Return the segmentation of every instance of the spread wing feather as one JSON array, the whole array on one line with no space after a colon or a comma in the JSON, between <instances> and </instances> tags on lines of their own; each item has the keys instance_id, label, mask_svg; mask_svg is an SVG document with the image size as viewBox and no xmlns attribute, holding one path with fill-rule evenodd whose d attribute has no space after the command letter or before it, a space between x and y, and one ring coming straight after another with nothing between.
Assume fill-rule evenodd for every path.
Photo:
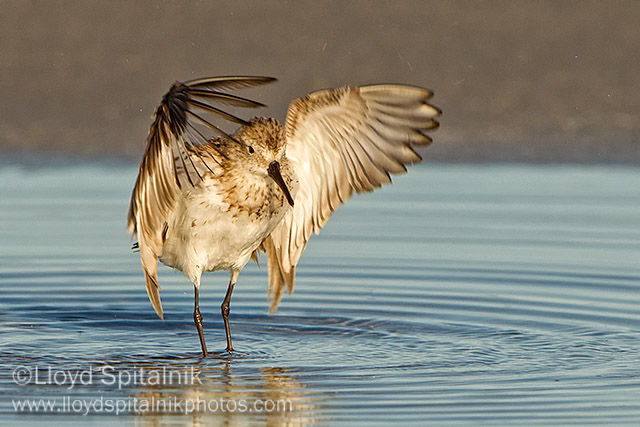
<instances>
[{"instance_id":1,"label":"spread wing feather","mask_svg":"<svg viewBox=\"0 0 640 427\"><path fill-rule=\"evenodd\" d=\"M406 166L421 161L421 157L412 149L414 145L429 145L432 141L426 132L437 129L440 111L428 103L433 93L423 88L399 85L373 85L319 91L292 102L288 111L285 127L287 143L287 156L293 165L299 182L294 206L262 245L268 256L269 280L269 294L272 314L277 309L285 284L291 293L294 286L295 268L312 234L319 232L334 211L354 193L368 192L392 181L390 175L406 172Z\"/></svg>"},{"instance_id":2,"label":"spread wing feather","mask_svg":"<svg viewBox=\"0 0 640 427\"><path fill-rule=\"evenodd\" d=\"M263 105L251 100L222 92L221 89L242 89L275 81L271 77L227 76L193 80L182 83L176 82L165 95L160 105L156 110L130 203L128 215L128 231L137 236L143 270L145 274L148 296L158 316L163 319L163 314L157 279L157 259L162 254L163 232L167 220L182 192L199 184L204 174L215 170L218 163L217 156L222 156L213 145L206 145L211 138L203 133L208 131L234 139L209 121L203 113L209 113L233 122L245 124L244 120L208 104L212 102L235 106L255 108Z\"/></svg>"}]
</instances>

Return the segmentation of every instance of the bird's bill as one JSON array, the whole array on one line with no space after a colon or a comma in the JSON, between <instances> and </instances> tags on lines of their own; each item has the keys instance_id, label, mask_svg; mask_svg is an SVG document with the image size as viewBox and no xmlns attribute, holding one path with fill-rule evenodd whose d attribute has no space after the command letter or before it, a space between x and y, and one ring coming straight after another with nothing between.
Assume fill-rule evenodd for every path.
<instances>
[{"instance_id":1,"label":"bird's bill","mask_svg":"<svg viewBox=\"0 0 640 427\"><path fill-rule=\"evenodd\" d=\"M281 174L279 161L274 161L269 164L268 170L268 174L282 190L290 206L294 206L294 201L284 180Z\"/></svg>"}]
</instances>

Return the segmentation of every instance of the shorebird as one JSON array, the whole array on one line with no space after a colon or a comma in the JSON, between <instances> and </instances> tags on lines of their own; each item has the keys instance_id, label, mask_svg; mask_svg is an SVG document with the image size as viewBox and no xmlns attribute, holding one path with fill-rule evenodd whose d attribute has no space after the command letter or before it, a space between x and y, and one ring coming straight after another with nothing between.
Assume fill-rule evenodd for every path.
<instances>
[{"instance_id":1,"label":"shorebird","mask_svg":"<svg viewBox=\"0 0 640 427\"><path fill-rule=\"evenodd\" d=\"M212 105L216 103L242 107L264 107L261 103L226 92L273 82L275 78L250 76L226 76L192 80L173 84L156 109L128 210L128 231L139 240L133 246L139 250L148 296L158 316L163 318L157 275L157 261L181 271L194 284L194 317L203 355L208 355L199 307L199 291L202 273L223 270L230 271L230 280L221 308L228 353L233 352L229 323L230 299L240 272L250 259L257 262L259 252L266 252L269 281L270 314L276 311L286 285L289 293L293 291L296 266L313 232L318 233L334 211L354 193L369 192L391 181L390 174L406 173L406 166L422 160L412 147L432 143L426 132L437 129L440 110L428 103L433 93L421 87L389 84L319 90L290 103L284 125L272 118L254 118L247 121ZM241 125L232 135L212 123L210 116L216 116Z\"/></svg>"}]
</instances>

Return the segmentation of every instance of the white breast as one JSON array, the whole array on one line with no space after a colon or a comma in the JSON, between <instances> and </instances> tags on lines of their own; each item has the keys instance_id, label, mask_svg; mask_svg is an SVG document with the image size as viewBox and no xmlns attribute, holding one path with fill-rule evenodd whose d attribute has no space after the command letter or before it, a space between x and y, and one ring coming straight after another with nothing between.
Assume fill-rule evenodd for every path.
<instances>
[{"instance_id":1,"label":"white breast","mask_svg":"<svg viewBox=\"0 0 640 427\"><path fill-rule=\"evenodd\" d=\"M210 182L204 186L184 194L170 219L160 260L168 266L179 269L192 281L198 285L203 272L234 269L241 269L248 261L252 253L271 232L282 218L287 209L282 200L264 197L259 200L265 204L265 208L260 210L259 214L230 206L229 201L223 197L215 183ZM256 198L249 201L255 206Z\"/></svg>"}]
</instances>

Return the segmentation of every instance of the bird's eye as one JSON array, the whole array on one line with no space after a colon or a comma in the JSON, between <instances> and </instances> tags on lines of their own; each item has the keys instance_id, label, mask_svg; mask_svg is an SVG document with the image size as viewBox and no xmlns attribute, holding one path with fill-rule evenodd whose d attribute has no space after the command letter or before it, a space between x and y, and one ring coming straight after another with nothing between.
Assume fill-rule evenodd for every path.
<instances>
[{"instance_id":1,"label":"bird's eye","mask_svg":"<svg viewBox=\"0 0 640 427\"><path fill-rule=\"evenodd\" d=\"M255 151L252 146L249 146L248 149L251 154L253 154Z\"/></svg>"}]
</instances>

